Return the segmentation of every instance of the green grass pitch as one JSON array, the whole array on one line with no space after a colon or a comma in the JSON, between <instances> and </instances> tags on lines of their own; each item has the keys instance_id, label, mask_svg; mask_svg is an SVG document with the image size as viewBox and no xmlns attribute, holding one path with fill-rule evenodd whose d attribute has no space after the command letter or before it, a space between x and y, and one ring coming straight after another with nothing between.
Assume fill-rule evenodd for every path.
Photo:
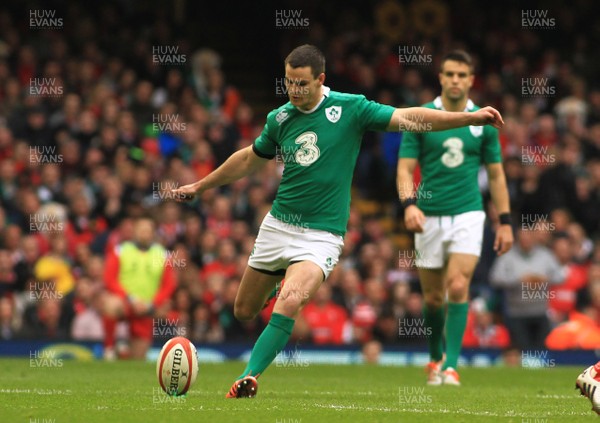
<instances>
[{"instance_id":1,"label":"green grass pitch","mask_svg":"<svg viewBox=\"0 0 600 423\"><path fill-rule=\"evenodd\" d=\"M388 367L363 365L345 366L311 365L304 367L270 367L260 379L258 395L255 399L230 400L224 398L233 380L243 369L243 363L200 364L199 376L188 395L181 398L172 398L159 391L154 364L138 362L82 362L65 360L57 367L31 367L28 359L0 359L0 423L141 422L245 422L296 423L321 422L517 422L523 423L560 422L588 422L596 419L589 402L574 389L574 381L581 369L574 367L559 367L536 370L505 368L461 368L462 387L425 387L423 369L414 367Z\"/></svg>"}]
</instances>

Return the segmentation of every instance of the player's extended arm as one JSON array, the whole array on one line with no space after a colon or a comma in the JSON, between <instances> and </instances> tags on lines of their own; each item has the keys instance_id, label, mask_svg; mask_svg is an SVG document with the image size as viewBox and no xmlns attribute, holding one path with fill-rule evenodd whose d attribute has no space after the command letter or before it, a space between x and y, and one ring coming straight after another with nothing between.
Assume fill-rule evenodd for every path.
<instances>
[{"instance_id":1,"label":"player's extended arm","mask_svg":"<svg viewBox=\"0 0 600 423\"><path fill-rule=\"evenodd\" d=\"M421 107L399 108L394 111L388 127L388 131L393 132L398 131L425 132L446 130L470 125L475 126L491 125L497 128L502 127L504 123L500 114L496 109L488 106L473 112L451 112Z\"/></svg>"},{"instance_id":2,"label":"player's extended arm","mask_svg":"<svg viewBox=\"0 0 600 423\"><path fill-rule=\"evenodd\" d=\"M244 177L254 172L266 164L269 160L260 157L253 152L252 145L237 151L233 154L219 167L204 178L192 184L182 186L171 191L179 201L191 199L194 195L199 194L209 189L228 184Z\"/></svg>"},{"instance_id":3,"label":"player's extended arm","mask_svg":"<svg viewBox=\"0 0 600 423\"><path fill-rule=\"evenodd\" d=\"M411 158L401 158L398 160L397 173L397 189L400 200L403 201L414 197L414 180L413 176L417 163L417 159ZM407 230L415 232L422 232L425 221L425 217L422 211L414 204L408 206L404 211L404 217Z\"/></svg>"},{"instance_id":4,"label":"player's extended arm","mask_svg":"<svg viewBox=\"0 0 600 423\"><path fill-rule=\"evenodd\" d=\"M486 166L488 177L490 193L498 214L510 213L510 203L505 174L501 163L491 163ZM511 224L501 224L496 233L496 238L494 244L494 249L499 256L508 251L512 246L514 239Z\"/></svg>"}]
</instances>

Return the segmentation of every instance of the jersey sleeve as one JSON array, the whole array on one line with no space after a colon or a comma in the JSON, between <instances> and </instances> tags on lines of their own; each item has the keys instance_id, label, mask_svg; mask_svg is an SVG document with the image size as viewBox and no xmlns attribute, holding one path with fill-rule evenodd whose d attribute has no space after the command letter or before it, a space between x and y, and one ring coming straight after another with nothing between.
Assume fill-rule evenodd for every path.
<instances>
[{"instance_id":1,"label":"jersey sleeve","mask_svg":"<svg viewBox=\"0 0 600 423\"><path fill-rule=\"evenodd\" d=\"M420 154L421 138L421 134L412 132L405 132L402 134L402 138L399 151L398 152L398 158L411 158L418 159Z\"/></svg>"},{"instance_id":2,"label":"jersey sleeve","mask_svg":"<svg viewBox=\"0 0 600 423\"><path fill-rule=\"evenodd\" d=\"M502 160L501 151L501 147L498 134L498 129L488 125L484 127L484 136L482 146L482 160L485 164L500 163Z\"/></svg>"},{"instance_id":3,"label":"jersey sleeve","mask_svg":"<svg viewBox=\"0 0 600 423\"><path fill-rule=\"evenodd\" d=\"M361 129L364 131L370 130L377 131L386 131L392 117L393 112L396 111L394 107L367 100L362 94L359 98L358 118L361 124Z\"/></svg>"},{"instance_id":4,"label":"jersey sleeve","mask_svg":"<svg viewBox=\"0 0 600 423\"><path fill-rule=\"evenodd\" d=\"M278 144L276 143L272 128L274 123L270 122L272 113L268 115L267 120L263 129L260 135L256 139L253 144L252 149L256 155L262 158L269 159L273 159L277 153L277 148Z\"/></svg>"},{"instance_id":5,"label":"jersey sleeve","mask_svg":"<svg viewBox=\"0 0 600 423\"><path fill-rule=\"evenodd\" d=\"M120 263L118 252L119 250L119 245L107 254L104 269L104 280L106 289L110 292L122 298L127 298L127 292L123 288L118 278Z\"/></svg>"}]
</instances>

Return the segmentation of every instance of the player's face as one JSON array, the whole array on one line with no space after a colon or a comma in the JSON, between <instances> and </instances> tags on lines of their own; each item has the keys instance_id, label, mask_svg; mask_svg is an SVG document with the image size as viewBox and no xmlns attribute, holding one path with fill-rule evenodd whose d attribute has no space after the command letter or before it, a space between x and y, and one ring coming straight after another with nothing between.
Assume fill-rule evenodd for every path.
<instances>
[{"instance_id":1,"label":"player's face","mask_svg":"<svg viewBox=\"0 0 600 423\"><path fill-rule=\"evenodd\" d=\"M442 70L439 75L439 78L442 89L442 96L452 101L459 101L468 96L469 90L472 86L474 77L471 73L470 66L464 63L451 60L446 60L442 66Z\"/></svg>"},{"instance_id":2,"label":"player's face","mask_svg":"<svg viewBox=\"0 0 600 423\"><path fill-rule=\"evenodd\" d=\"M290 102L295 106L304 110L309 110L315 106L319 101L321 97L321 88L325 79L325 74L321 73L316 79L313 75L310 66L293 68L288 64L286 64L285 73L285 84Z\"/></svg>"}]
</instances>

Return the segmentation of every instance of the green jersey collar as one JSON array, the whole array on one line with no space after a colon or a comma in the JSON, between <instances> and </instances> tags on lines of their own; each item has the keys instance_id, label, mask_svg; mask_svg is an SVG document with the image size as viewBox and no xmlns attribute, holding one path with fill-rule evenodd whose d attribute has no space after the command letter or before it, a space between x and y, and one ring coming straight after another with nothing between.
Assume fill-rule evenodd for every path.
<instances>
[{"instance_id":1,"label":"green jersey collar","mask_svg":"<svg viewBox=\"0 0 600 423\"><path fill-rule=\"evenodd\" d=\"M307 111L302 110L297 107L295 108L302 113L307 114L308 114L312 113L318 109L325 99L326 98L328 97L330 92L330 88L326 86L322 86L322 93L323 95L321 99L317 105L311 109Z\"/></svg>"},{"instance_id":2,"label":"green jersey collar","mask_svg":"<svg viewBox=\"0 0 600 423\"><path fill-rule=\"evenodd\" d=\"M433 103L436 108L436 109L445 110L443 107L442 100L440 96L439 96L434 99ZM466 112L471 111L473 110L475 106L471 99L468 99L466 106L464 110Z\"/></svg>"}]
</instances>

